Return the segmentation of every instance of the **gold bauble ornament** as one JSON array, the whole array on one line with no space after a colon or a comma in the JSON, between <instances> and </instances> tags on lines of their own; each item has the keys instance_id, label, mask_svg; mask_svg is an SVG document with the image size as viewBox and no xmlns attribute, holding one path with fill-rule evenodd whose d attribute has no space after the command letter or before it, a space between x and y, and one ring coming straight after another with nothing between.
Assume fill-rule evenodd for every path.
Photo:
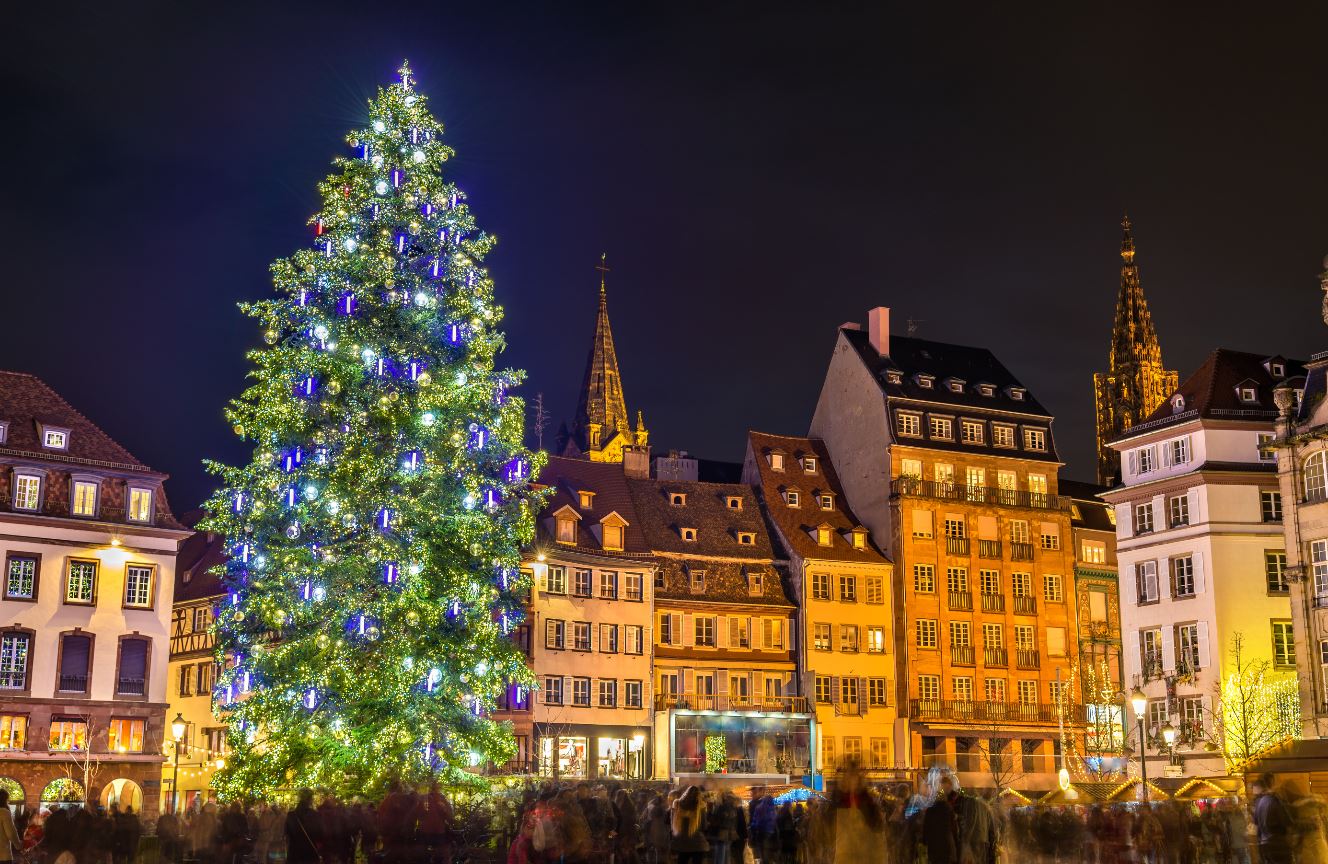
<instances>
[{"instance_id":1,"label":"gold bauble ornament","mask_svg":"<svg viewBox=\"0 0 1328 864\"><path fill-rule=\"evenodd\" d=\"M333 395L338 395L342 390L340 383L335 378L327 384L327 391Z\"/></svg>"},{"instance_id":2,"label":"gold bauble ornament","mask_svg":"<svg viewBox=\"0 0 1328 864\"><path fill-rule=\"evenodd\" d=\"M405 616L407 623L413 626L419 623L419 614L414 610L409 610Z\"/></svg>"},{"instance_id":3,"label":"gold bauble ornament","mask_svg":"<svg viewBox=\"0 0 1328 864\"><path fill-rule=\"evenodd\" d=\"M238 436L244 436L244 430L243 425L237 424L233 426L234 433Z\"/></svg>"},{"instance_id":4,"label":"gold bauble ornament","mask_svg":"<svg viewBox=\"0 0 1328 864\"><path fill-rule=\"evenodd\" d=\"M400 398L399 392L395 391L390 393L388 398L393 402L397 402Z\"/></svg>"},{"instance_id":5,"label":"gold bauble ornament","mask_svg":"<svg viewBox=\"0 0 1328 864\"><path fill-rule=\"evenodd\" d=\"M425 371L420 373L417 379L417 384L422 387L428 386L431 382L432 378L429 372Z\"/></svg>"}]
</instances>

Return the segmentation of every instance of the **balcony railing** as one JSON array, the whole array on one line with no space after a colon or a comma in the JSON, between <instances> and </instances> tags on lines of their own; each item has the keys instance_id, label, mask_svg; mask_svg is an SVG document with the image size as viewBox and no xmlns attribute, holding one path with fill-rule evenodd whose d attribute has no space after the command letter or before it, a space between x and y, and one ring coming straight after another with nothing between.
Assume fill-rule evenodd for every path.
<instances>
[{"instance_id":1,"label":"balcony railing","mask_svg":"<svg viewBox=\"0 0 1328 864\"><path fill-rule=\"evenodd\" d=\"M970 555L970 549L969 539L965 537L946 536L946 550L947 554L956 555Z\"/></svg>"},{"instance_id":2,"label":"balcony railing","mask_svg":"<svg viewBox=\"0 0 1328 864\"><path fill-rule=\"evenodd\" d=\"M904 495L1039 509L1069 510L1070 498L1039 492L1031 492L945 482L927 481L920 478L904 476L892 481L892 494Z\"/></svg>"},{"instance_id":3,"label":"balcony railing","mask_svg":"<svg viewBox=\"0 0 1328 864\"><path fill-rule=\"evenodd\" d=\"M1004 648L985 647L984 650L984 665L988 667L1008 667L1008 649Z\"/></svg>"},{"instance_id":4,"label":"balcony railing","mask_svg":"<svg viewBox=\"0 0 1328 864\"><path fill-rule=\"evenodd\" d=\"M675 709L726 711L741 711L795 713L808 713L808 697L788 695L781 696L757 695L746 697L736 697L724 694L688 694L656 694L654 698L654 710L659 711Z\"/></svg>"},{"instance_id":5,"label":"balcony railing","mask_svg":"<svg viewBox=\"0 0 1328 864\"><path fill-rule=\"evenodd\" d=\"M1312 604L1314 608L1328 608L1328 594L1315 594L1312 598Z\"/></svg>"},{"instance_id":6,"label":"balcony railing","mask_svg":"<svg viewBox=\"0 0 1328 864\"><path fill-rule=\"evenodd\" d=\"M981 607L983 612L1005 612L1005 597L1001 594L995 594L983 593L981 596Z\"/></svg>"},{"instance_id":7,"label":"balcony railing","mask_svg":"<svg viewBox=\"0 0 1328 864\"><path fill-rule=\"evenodd\" d=\"M59 691L63 692L82 693L86 692L88 679L86 675L59 675Z\"/></svg>"},{"instance_id":8,"label":"balcony railing","mask_svg":"<svg viewBox=\"0 0 1328 864\"><path fill-rule=\"evenodd\" d=\"M972 611L973 607L972 594L966 591L948 591L948 605L950 610L961 611Z\"/></svg>"},{"instance_id":9,"label":"balcony railing","mask_svg":"<svg viewBox=\"0 0 1328 864\"><path fill-rule=\"evenodd\" d=\"M134 695L139 696L144 695L145 689L145 680L142 678L119 678L117 682L117 694L122 695Z\"/></svg>"},{"instance_id":10,"label":"balcony railing","mask_svg":"<svg viewBox=\"0 0 1328 864\"><path fill-rule=\"evenodd\" d=\"M1038 650L1034 649L1030 649L1016 648L1016 665L1018 669L1035 670L1040 668L1040 655Z\"/></svg>"},{"instance_id":11,"label":"balcony railing","mask_svg":"<svg viewBox=\"0 0 1328 864\"><path fill-rule=\"evenodd\" d=\"M1015 614L1030 615L1037 615L1037 602L1036 597L1030 596L1017 596L1013 596L1013 610Z\"/></svg>"},{"instance_id":12,"label":"balcony railing","mask_svg":"<svg viewBox=\"0 0 1328 864\"><path fill-rule=\"evenodd\" d=\"M966 666L975 666L975 649L973 645L952 645L950 650L951 652L951 661L953 665Z\"/></svg>"},{"instance_id":13,"label":"balcony railing","mask_svg":"<svg viewBox=\"0 0 1328 864\"><path fill-rule=\"evenodd\" d=\"M998 540L987 540L979 539L978 544L978 553L980 558L994 559L999 560L1002 556L1002 543Z\"/></svg>"},{"instance_id":14,"label":"balcony railing","mask_svg":"<svg viewBox=\"0 0 1328 864\"><path fill-rule=\"evenodd\" d=\"M989 723L1055 723L1062 719L1062 707L1055 704L995 702L951 700L922 700L912 699L910 703L910 718L922 721L947 721ZM1068 723L1084 723L1085 712L1083 705L1067 705L1064 709L1064 718Z\"/></svg>"},{"instance_id":15,"label":"balcony railing","mask_svg":"<svg viewBox=\"0 0 1328 864\"><path fill-rule=\"evenodd\" d=\"M1034 545L1030 543L1018 542L1012 542L1010 546L1011 560L1016 561L1032 561L1034 558Z\"/></svg>"}]
</instances>

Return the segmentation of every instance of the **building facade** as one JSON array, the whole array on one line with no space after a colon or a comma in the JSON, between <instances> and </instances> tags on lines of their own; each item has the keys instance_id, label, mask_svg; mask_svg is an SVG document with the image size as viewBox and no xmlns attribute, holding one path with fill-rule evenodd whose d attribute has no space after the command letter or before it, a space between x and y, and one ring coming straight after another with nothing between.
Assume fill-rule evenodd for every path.
<instances>
[{"instance_id":1,"label":"building facade","mask_svg":"<svg viewBox=\"0 0 1328 864\"><path fill-rule=\"evenodd\" d=\"M1221 743L1215 715L1215 691L1234 669L1234 651L1239 639L1243 664L1269 661L1273 675L1295 674L1295 650L1282 521L1282 500L1272 442L1277 414L1273 392L1277 384L1302 371L1302 365L1290 360L1222 349L1214 352L1154 413L1111 444L1121 456L1123 484L1102 496L1115 510L1127 687L1142 689L1149 699L1145 724L1149 754L1166 755L1187 774L1225 774L1224 756L1205 745ZM1172 753L1158 734L1168 723L1178 731L1178 744Z\"/></svg>"},{"instance_id":2,"label":"building facade","mask_svg":"<svg viewBox=\"0 0 1328 864\"><path fill-rule=\"evenodd\" d=\"M1124 233L1121 249L1122 266L1119 291L1108 359L1108 371L1094 374L1098 467L1098 483L1112 486L1120 475L1119 455L1109 444L1134 424L1147 417L1177 388L1178 372L1164 369L1159 341L1141 285L1128 215L1122 223Z\"/></svg>"},{"instance_id":3,"label":"building facade","mask_svg":"<svg viewBox=\"0 0 1328 864\"><path fill-rule=\"evenodd\" d=\"M867 332L852 324L841 327L810 431L824 442L854 513L893 560L900 704L907 707L910 764L921 769L940 761L957 766L965 786L1047 788L1054 784L1063 734L1081 734L1082 710L1071 689L1074 623L1070 501L1057 493L1057 459L1051 427L1053 418L988 350L890 335L888 308L871 310Z\"/></svg>"},{"instance_id":4,"label":"building facade","mask_svg":"<svg viewBox=\"0 0 1328 864\"><path fill-rule=\"evenodd\" d=\"M534 577L527 632L532 635L530 657L539 686L533 706L533 740L529 743L541 775L561 777L639 779L651 777L652 610L656 567L621 466L551 456L538 481L551 492L539 519L538 541L525 565ZM513 694L511 708L521 708L526 694Z\"/></svg>"},{"instance_id":5,"label":"building facade","mask_svg":"<svg viewBox=\"0 0 1328 864\"><path fill-rule=\"evenodd\" d=\"M797 684L793 605L785 590L758 501L750 485L650 479L642 469L627 480L646 540L659 566L655 572L654 683L653 715L656 779L695 780L719 772L741 782L783 782L809 773L814 745L814 717Z\"/></svg>"},{"instance_id":6,"label":"building facade","mask_svg":"<svg viewBox=\"0 0 1328 864\"><path fill-rule=\"evenodd\" d=\"M755 487L777 545L788 560L788 589L797 608L793 641L798 647L798 691L812 697L817 723L816 771L830 779L849 760L871 771L889 770L907 764L907 756L895 749L908 740L897 731L896 668L892 567L851 511L824 444L820 440L750 432L744 466L744 482Z\"/></svg>"},{"instance_id":7,"label":"building facade","mask_svg":"<svg viewBox=\"0 0 1328 864\"><path fill-rule=\"evenodd\" d=\"M178 544L188 535L171 514L162 486L166 476L141 463L37 378L26 374L0 372L0 547L4 555L3 593L0 597L0 784L11 791L11 802L30 808L65 802L117 803L138 813L158 812L166 703L169 630Z\"/></svg>"}]
</instances>

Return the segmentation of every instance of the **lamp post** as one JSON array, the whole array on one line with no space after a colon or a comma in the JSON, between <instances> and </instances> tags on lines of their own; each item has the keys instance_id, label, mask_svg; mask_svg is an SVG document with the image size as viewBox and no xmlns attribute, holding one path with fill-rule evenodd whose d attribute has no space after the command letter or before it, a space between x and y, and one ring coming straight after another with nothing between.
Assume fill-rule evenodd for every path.
<instances>
[{"instance_id":1,"label":"lamp post","mask_svg":"<svg viewBox=\"0 0 1328 864\"><path fill-rule=\"evenodd\" d=\"M174 765L172 799L172 814L178 814L179 794L179 764L182 741L187 725L181 713L177 711L177 715L171 723L171 729L174 741Z\"/></svg>"},{"instance_id":2,"label":"lamp post","mask_svg":"<svg viewBox=\"0 0 1328 864\"><path fill-rule=\"evenodd\" d=\"M1140 766L1143 789L1144 803L1148 802L1148 786L1146 768L1146 742L1144 725L1148 699L1145 693L1139 688L1135 688L1129 696L1131 705L1136 715L1139 731L1140 757Z\"/></svg>"},{"instance_id":3,"label":"lamp post","mask_svg":"<svg viewBox=\"0 0 1328 864\"><path fill-rule=\"evenodd\" d=\"M1164 741L1168 748L1169 754L1169 764L1176 765L1175 750L1174 746L1178 735L1178 731L1169 721L1161 728L1161 733Z\"/></svg>"}]
</instances>

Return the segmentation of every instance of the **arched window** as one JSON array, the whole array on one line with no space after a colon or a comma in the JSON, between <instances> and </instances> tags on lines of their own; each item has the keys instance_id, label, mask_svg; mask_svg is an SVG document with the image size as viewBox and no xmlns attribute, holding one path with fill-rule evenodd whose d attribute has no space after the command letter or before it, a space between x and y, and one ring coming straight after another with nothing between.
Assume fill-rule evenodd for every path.
<instances>
[{"instance_id":1,"label":"arched window","mask_svg":"<svg viewBox=\"0 0 1328 864\"><path fill-rule=\"evenodd\" d=\"M1325 452L1321 450L1309 456L1304 462L1303 471L1304 495L1307 502L1321 501L1328 497L1328 463Z\"/></svg>"}]
</instances>

